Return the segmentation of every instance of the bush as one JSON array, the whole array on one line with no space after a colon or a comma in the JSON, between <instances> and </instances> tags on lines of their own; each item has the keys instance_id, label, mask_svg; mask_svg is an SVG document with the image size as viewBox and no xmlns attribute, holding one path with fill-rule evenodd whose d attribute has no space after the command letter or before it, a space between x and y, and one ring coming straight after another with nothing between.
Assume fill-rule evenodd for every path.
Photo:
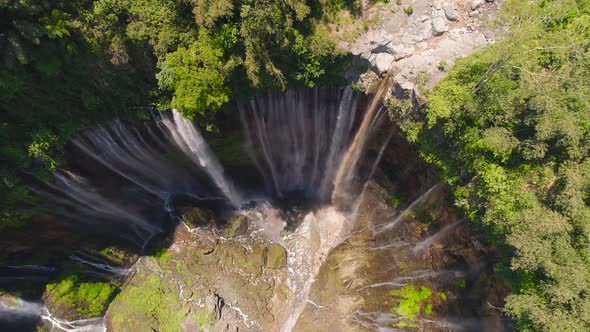
<instances>
[{"instance_id":1,"label":"bush","mask_svg":"<svg viewBox=\"0 0 590 332\"><path fill-rule=\"evenodd\" d=\"M590 330L590 313L585 309L590 288L590 195L590 152L588 148L590 133L590 88L588 84L590 56L590 1L536 1L532 3L511 0L504 5L500 15L503 24L519 26L518 32L511 33L479 53L458 61L445 78L436 85L423 112L408 114L391 102L391 111L401 122L400 126L410 140L416 143L422 157L439 168L446 182L453 186L455 201L486 235L503 248L506 259L497 268L497 278L511 286L513 293L506 300L506 313L518 320L523 330L558 330L581 331ZM571 42L560 48L564 40Z\"/></svg>"}]
</instances>

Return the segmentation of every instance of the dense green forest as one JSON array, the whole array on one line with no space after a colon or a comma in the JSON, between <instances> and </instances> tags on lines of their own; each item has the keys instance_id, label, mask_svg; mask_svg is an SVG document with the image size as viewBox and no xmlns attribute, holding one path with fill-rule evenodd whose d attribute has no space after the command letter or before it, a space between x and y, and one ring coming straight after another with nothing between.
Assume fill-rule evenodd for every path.
<instances>
[{"instance_id":1,"label":"dense green forest","mask_svg":"<svg viewBox=\"0 0 590 332\"><path fill-rule=\"evenodd\" d=\"M335 82L341 79L345 62L346 56L335 51L335 45L325 33L318 32L318 27L344 8L356 13L359 9L358 2L337 0L303 1L231 0L213 1L203 0L159 1L103 0L96 1L0 0L0 56L3 69L0 73L0 136L0 229L10 225L19 225L34 213L34 198L22 182L22 176L31 173L40 178L60 165L63 145L75 132L87 126L111 120L115 116L128 121L146 119L150 110L163 110L173 107L189 118L198 118L204 125L212 120L211 114L233 98L245 98L260 90L271 88L284 90L288 84L312 87L319 82Z\"/></svg>"},{"instance_id":2,"label":"dense green forest","mask_svg":"<svg viewBox=\"0 0 590 332\"><path fill-rule=\"evenodd\" d=\"M500 21L509 31L499 42L480 52L460 61L436 87L428 97L428 107L418 112L409 112L403 102L391 102L391 111L400 122L407 138L416 144L423 158L440 168L444 178L454 189L456 204L494 241L504 247L504 262L496 267L497 276L512 287L513 294L508 296L505 309L525 331L587 331L590 327L590 23L590 0L541 1L534 2L514 0L505 4Z\"/></svg>"},{"instance_id":3,"label":"dense green forest","mask_svg":"<svg viewBox=\"0 0 590 332\"><path fill-rule=\"evenodd\" d=\"M265 89L285 89L289 86L313 87L318 84L340 84L349 58L338 50L323 27L342 9L358 14L361 2L353 0L176 0L122 0L72 1L0 0L0 224L0 228L22 226L37 211L37 199L27 188L24 179L32 175L44 179L63 162L63 146L78 130L117 118L130 122L145 120L151 111L177 108L185 117L198 120L202 125L213 124L213 114L231 100L245 98ZM504 4L499 20L506 32L494 45L457 63L428 96L428 106L415 112L402 100L390 100L388 107L409 141L414 143L423 158L440 169L444 181L454 189L455 202L479 229L502 247L504 260L496 266L496 276L514 292L506 300L505 312L517 320L523 331L588 331L590 325L590 0L509 0Z\"/></svg>"}]
</instances>

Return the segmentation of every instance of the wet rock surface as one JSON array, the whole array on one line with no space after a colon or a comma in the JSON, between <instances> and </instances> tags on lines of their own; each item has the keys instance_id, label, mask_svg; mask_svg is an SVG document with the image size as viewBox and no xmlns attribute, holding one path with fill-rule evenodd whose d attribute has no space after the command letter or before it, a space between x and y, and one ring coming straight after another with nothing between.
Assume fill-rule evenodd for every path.
<instances>
[{"instance_id":1,"label":"wet rock surface","mask_svg":"<svg viewBox=\"0 0 590 332\"><path fill-rule=\"evenodd\" d=\"M501 306L505 290L492 282L492 264L496 254L494 249L481 243L453 207L445 188L418 174L392 181L385 172L379 171L378 180L385 185L370 182L359 206L353 227L343 241L331 242L321 235L323 226L331 228L329 220L340 222L339 217L328 209L305 215L302 228L293 233L271 228L279 219L277 211L264 206L244 212L220 232L205 228L192 229L180 224L173 235L171 246L157 257L143 257L133 268L134 272L107 311L107 327L109 331L133 330L278 331L294 316L292 331L370 331L387 328L427 331L469 330L494 331L503 330L504 324L501 315L494 307ZM399 307L403 301L397 294L408 287L416 289L428 288L432 293L411 319L400 314ZM239 235L234 232L247 221L252 229ZM323 240L338 245L332 250L321 249ZM307 280L311 277L307 297L299 298ZM411 161L404 166L420 171L423 166ZM212 246L210 253L200 250L204 242ZM219 236L229 231L234 237ZM413 183L423 183L414 187L404 187ZM409 170L394 170L403 174ZM317 271L308 268L317 265Z\"/></svg>"},{"instance_id":2,"label":"wet rock surface","mask_svg":"<svg viewBox=\"0 0 590 332\"><path fill-rule=\"evenodd\" d=\"M395 209L389 203L392 196L374 182L369 187L359 211L357 223L349 238L329 254L313 285L308 303L293 331L371 331L390 328L402 328L406 330L435 331L455 330L460 331L501 331L504 327L500 312L491 308L489 302L501 306L501 298L496 295L505 293L504 289L492 283L492 264L495 254L493 249L477 243L468 225L461 223L453 226L460 218L450 204L448 193L441 187L433 190L429 196L423 197L419 207L411 210ZM402 291L405 287L426 288L434 293L421 306L418 312L411 319L401 314L399 310L402 300L392 294ZM429 313L424 312L427 305L431 306Z\"/></svg>"},{"instance_id":3,"label":"wet rock surface","mask_svg":"<svg viewBox=\"0 0 590 332\"><path fill-rule=\"evenodd\" d=\"M160 257L143 257L133 268L134 272L121 292L110 306L107 315L107 326L110 331L142 330L175 331L182 327L183 331L269 331L278 329L282 320L286 314L285 307L287 293L285 280L287 272L284 268L284 248L279 245L248 236L240 236L229 238L218 236L208 229L189 229L180 224L174 233L172 244ZM195 250L203 247L203 241L211 245L211 251Z\"/></svg>"}]
</instances>

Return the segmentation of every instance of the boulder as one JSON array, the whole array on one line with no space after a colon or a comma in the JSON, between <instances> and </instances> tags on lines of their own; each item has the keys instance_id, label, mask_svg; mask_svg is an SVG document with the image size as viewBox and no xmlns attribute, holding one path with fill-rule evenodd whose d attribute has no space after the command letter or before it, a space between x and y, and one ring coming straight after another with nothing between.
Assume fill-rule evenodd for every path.
<instances>
[{"instance_id":1,"label":"boulder","mask_svg":"<svg viewBox=\"0 0 590 332\"><path fill-rule=\"evenodd\" d=\"M234 237L247 234L249 221L247 215L238 215L229 220L228 225L222 230L222 235L226 237Z\"/></svg>"},{"instance_id":2,"label":"boulder","mask_svg":"<svg viewBox=\"0 0 590 332\"><path fill-rule=\"evenodd\" d=\"M197 235L199 236L195 239L194 244L195 251L200 253L204 255L208 255L214 252L216 248L219 243L219 239L217 235L210 229L202 229Z\"/></svg>"},{"instance_id":3,"label":"boulder","mask_svg":"<svg viewBox=\"0 0 590 332\"><path fill-rule=\"evenodd\" d=\"M408 80L405 80L400 82L396 82L394 86L394 95L399 98L407 98L412 96L415 86L415 84Z\"/></svg>"},{"instance_id":4,"label":"boulder","mask_svg":"<svg viewBox=\"0 0 590 332\"><path fill-rule=\"evenodd\" d=\"M416 28L411 35L415 35L415 42L423 41L427 40L432 37L433 32L432 29L432 20L428 19L428 20L421 22L417 24Z\"/></svg>"},{"instance_id":5,"label":"boulder","mask_svg":"<svg viewBox=\"0 0 590 332\"><path fill-rule=\"evenodd\" d=\"M437 17L432 20L433 27L433 32L435 36L439 36L443 34L443 33L447 31L447 27L445 19L442 17Z\"/></svg>"},{"instance_id":6,"label":"boulder","mask_svg":"<svg viewBox=\"0 0 590 332\"><path fill-rule=\"evenodd\" d=\"M391 63L395 61L395 57L388 53L384 52L382 53L377 53L371 56L372 57L371 62L371 68L378 74L382 74L388 71L389 67L390 67Z\"/></svg>"},{"instance_id":7,"label":"boulder","mask_svg":"<svg viewBox=\"0 0 590 332\"><path fill-rule=\"evenodd\" d=\"M484 1L485 0L472 0L470 4L470 7L472 11L477 9L481 6Z\"/></svg>"},{"instance_id":8,"label":"boulder","mask_svg":"<svg viewBox=\"0 0 590 332\"><path fill-rule=\"evenodd\" d=\"M445 13L445 17L450 21L456 22L459 21L460 18L458 13L455 7L455 5L454 3L443 7L443 9Z\"/></svg>"},{"instance_id":9,"label":"boulder","mask_svg":"<svg viewBox=\"0 0 590 332\"><path fill-rule=\"evenodd\" d=\"M285 248L280 245L275 243L271 243L266 247L265 258L265 267L271 269L279 269L285 267L287 263L287 253Z\"/></svg>"},{"instance_id":10,"label":"boulder","mask_svg":"<svg viewBox=\"0 0 590 332\"><path fill-rule=\"evenodd\" d=\"M390 55L391 53L394 57L396 61L403 58L407 57L407 56L412 54L415 50L415 49L412 45L404 44L398 44L400 45L395 45L391 46L390 51Z\"/></svg>"},{"instance_id":11,"label":"boulder","mask_svg":"<svg viewBox=\"0 0 590 332\"><path fill-rule=\"evenodd\" d=\"M380 29L376 30L371 30L367 32L366 39L368 39L369 43L373 48L377 48L380 46L389 44L393 39L393 36L384 30Z\"/></svg>"},{"instance_id":12,"label":"boulder","mask_svg":"<svg viewBox=\"0 0 590 332\"><path fill-rule=\"evenodd\" d=\"M199 227L212 225L216 225L215 216L213 212L207 209L195 207L182 207L179 212L181 218L188 226L193 227Z\"/></svg>"}]
</instances>

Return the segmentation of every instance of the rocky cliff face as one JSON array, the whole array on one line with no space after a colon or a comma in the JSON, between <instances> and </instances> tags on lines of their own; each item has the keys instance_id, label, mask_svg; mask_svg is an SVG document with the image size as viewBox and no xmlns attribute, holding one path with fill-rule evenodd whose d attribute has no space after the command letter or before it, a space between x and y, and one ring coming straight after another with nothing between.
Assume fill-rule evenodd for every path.
<instances>
[{"instance_id":1,"label":"rocky cliff face","mask_svg":"<svg viewBox=\"0 0 590 332\"><path fill-rule=\"evenodd\" d=\"M133 267L133 272L107 311L106 326L108 331L335 331L369 331L392 327L423 331L474 330L502 331L501 313L493 308L501 305L503 290L491 281L494 250L481 244L466 223L461 223L443 186L433 186L424 195L417 197L424 188L418 187L396 192L401 183L395 180L388 190L374 182L370 183L357 210L353 229L340 245L327 252L322 252L320 229L339 219L322 210L303 215L298 230L292 233L286 230L280 232L286 240L285 247L270 240L268 234L280 234L271 229L277 219L276 212L262 206L241 214L222 232L202 228L190 229L180 224L172 236L170 248L154 257L143 257ZM420 289L429 294L416 302L413 311L405 311L405 292ZM423 178L415 180L426 186L429 181ZM309 234L299 231L302 225L310 230ZM382 181L388 182L386 174L379 174ZM290 246L289 241L296 241L298 245Z\"/></svg>"},{"instance_id":2,"label":"rocky cliff face","mask_svg":"<svg viewBox=\"0 0 590 332\"><path fill-rule=\"evenodd\" d=\"M253 235L247 231L247 223L252 222L243 215L235 219L222 235L208 228L191 229L182 224L178 226L171 238L172 243L166 251L155 257L143 257L133 267L133 274L109 308L107 315L107 330L115 331L277 331L287 314L288 293L285 249L280 245Z\"/></svg>"},{"instance_id":3,"label":"rocky cliff face","mask_svg":"<svg viewBox=\"0 0 590 332\"><path fill-rule=\"evenodd\" d=\"M320 208L293 216L286 216L285 212L262 205L238 212L222 230L208 211L195 207L179 210L183 220L170 236L168 248L155 256L141 258L132 268L132 272L109 308L106 317L106 328L110 331L364 331L395 328L419 331L471 330L502 331L504 322L500 310L506 290L494 283L492 278L495 249L482 244L452 206L449 194L430 177L427 167L419 161L407 145L396 135L383 157L384 168L376 172L376 180L367 186L362 199L353 214L351 229L344 238L330 238L339 234L342 215L334 210ZM389 96L410 98L419 104L423 102L426 94L457 60L493 42L493 31L485 21L497 11L500 0L412 0L377 5L365 12L365 19L380 21L351 44L341 45L357 56L355 60L370 70L366 72L350 72L350 78L368 88L378 77L388 74L393 81ZM368 153L375 155L378 149L373 147ZM287 218L292 225L285 228Z\"/></svg>"},{"instance_id":4,"label":"rocky cliff face","mask_svg":"<svg viewBox=\"0 0 590 332\"><path fill-rule=\"evenodd\" d=\"M430 90L434 85L457 60L478 50L493 42L494 32L490 23L500 4L501 0L414 0L373 7L364 14L368 17L379 17L381 22L363 34L352 45L341 45L357 56L357 61L368 66L372 72L362 74L357 78L358 72L350 72L349 78L354 81L359 80L366 87L381 74L388 73L392 79L392 94L398 97L413 97L422 103L426 91Z\"/></svg>"}]
</instances>

